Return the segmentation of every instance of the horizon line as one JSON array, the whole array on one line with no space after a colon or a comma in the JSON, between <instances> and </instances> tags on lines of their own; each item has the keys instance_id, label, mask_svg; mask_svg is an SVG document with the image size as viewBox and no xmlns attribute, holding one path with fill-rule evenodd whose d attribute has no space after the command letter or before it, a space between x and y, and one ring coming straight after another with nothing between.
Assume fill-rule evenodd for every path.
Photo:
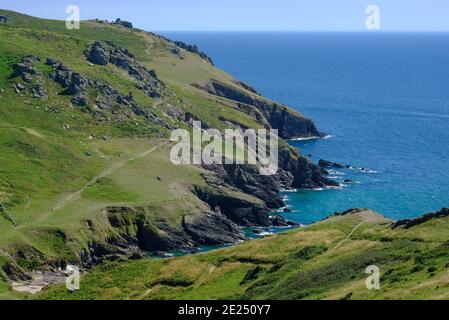
<instances>
[{"instance_id":1,"label":"horizon line","mask_svg":"<svg viewBox=\"0 0 449 320\"><path fill-rule=\"evenodd\" d=\"M220 33L218 32L225 33L223 32L230 33L374 33L372 34L381 33L449 33L449 30L149 30L147 31L156 33L163 32L175 32L180 33L184 32L189 33L194 32L215 33L213 32Z\"/></svg>"},{"instance_id":2,"label":"horizon line","mask_svg":"<svg viewBox=\"0 0 449 320\"><path fill-rule=\"evenodd\" d=\"M139 29L148 32L159 33L164 32L189 33L198 32L211 33L215 32L228 33L375 33L443 33L449 33L449 30L389 30L381 29L375 30L361 29L353 30L349 29L333 30L287 30L159 30L153 29L146 27L140 27L136 25L133 29ZM54 18L48 18L18 11L9 9L0 8L0 10L4 11L8 11L35 18L40 19L57 21L64 22L64 19ZM97 20L104 20L109 21L106 19L97 18L91 18L83 19L79 22L88 22ZM134 24L132 20L131 23Z\"/></svg>"}]
</instances>

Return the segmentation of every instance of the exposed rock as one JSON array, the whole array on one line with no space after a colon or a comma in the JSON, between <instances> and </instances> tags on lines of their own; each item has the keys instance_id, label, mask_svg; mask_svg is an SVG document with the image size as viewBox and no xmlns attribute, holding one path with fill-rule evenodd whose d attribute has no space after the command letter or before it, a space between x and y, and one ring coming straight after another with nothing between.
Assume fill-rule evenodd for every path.
<instances>
[{"instance_id":1,"label":"exposed rock","mask_svg":"<svg viewBox=\"0 0 449 320\"><path fill-rule=\"evenodd\" d=\"M22 77L22 79L26 82L30 83L33 81L33 77L41 74L35 69L34 64L40 60L38 57L29 55L23 58L21 62L14 65L14 72L13 76L17 77L18 76Z\"/></svg>"},{"instance_id":2,"label":"exposed rock","mask_svg":"<svg viewBox=\"0 0 449 320\"><path fill-rule=\"evenodd\" d=\"M167 252L175 250L183 250L192 251L197 247L205 244L214 245L233 243L243 239L240 231L236 225L221 214L213 212L203 213L193 216L184 216L180 230L176 229L164 222L158 222L155 224L147 221L142 213L144 209L138 208L134 209L126 207L112 207L107 209L108 218L112 226L118 230L120 235L114 239L114 247L121 247L123 250L130 246L143 250L153 252ZM96 251L95 256L103 256L113 252L100 252Z\"/></svg>"},{"instance_id":3,"label":"exposed rock","mask_svg":"<svg viewBox=\"0 0 449 320\"><path fill-rule=\"evenodd\" d=\"M80 92L73 96L73 97L71 100L72 103L77 106L86 106L88 102L87 99L87 98L84 92Z\"/></svg>"},{"instance_id":4,"label":"exposed rock","mask_svg":"<svg viewBox=\"0 0 449 320\"><path fill-rule=\"evenodd\" d=\"M344 165L334 162L329 161L322 159L320 159L318 163L319 166L323 168L351 168L351 166L349 165Z\"/></svg>"},{"instance_id":5,"label":"exposed rock","mask_svg":"<svg viewBox=\"0 0 449 320\"><path fill-rule=\"evenodd\" d=\"M51 67L55 67L61 63L58 60L50 58L47 58L45 64L51 66Z\"/></svg>"},{"instance_id":6,"label":"exposed rock","mask_svg":"<svg viewBox=\"0 0 449 320\"><path fill-rule=\"evenodd\" d=\"M228 165L206 165L202 167L215 173L215 176L206 175L204 176L209 185L212 186L218 187L226 184L243 192L255 196L266 204L270 208L280 208L283 204L279 191L281 186L275 176L260 175L259 168L254 165L242 164L244 165L230 164Z\"/></svg>"},{"instance_id":7,"label":"exposed rock","mask_svg":"<svg viewBox=\"0 0 449 320\"><path fill-rule=\"evenodd\" d=\"M325 177L324 173L320 167L314 164L308 159L302 156L294 149L287 146L280 146L279 151L279 167L281 168L280 173L284 178L284 180L291 177L291 182L285 186L291 188L297 188L314 189L329 186L339 186L338 183Z\"/></svg>"},{"instance_id":8,"label":"exposed rock","mask_svg":"<svg viewBox=\"0 0 449 320\"><path fill-rule=\"evenodd\" d=\"M15 281L24 281L32 279L29 275L16 264L11 262L7 262L2 265L2 269L10 280Z\"/></svg>"},{"instance_id":9,"label":"exposed rock","mask_svg":"<svg viewBox=\"0 0 449 320\"><path fill-rule=\"evenodd\" d=\"M124 106L129 107L137 107L130 95L120 95L117 90L108 85L101 83L100 81L88 79L78 73L75 72L65 65L53 59L48 58L45 64L52 66L54 69L49 77L66 89L65 94L73 95L72 100L73 105L82 106L86 106L88 101L86 91L88 86L98 90L101 94L97 97L96 104L96 109L113 112L122 109Z\"/></svg>"},{"instance_id":10,"label":"exposed rock","mask_svg":"<svg viewBox=\"0 0 449 320\"><path fill-rule=\"evenodd\" d=\"M158 98L167 93L165 86L158 78L155 70L148 70L144 65L137 61L133 55L129 51L118 46L114 43L110 41L104 43L96 41L85 52L88 60L95 64L103 65L112 64L126 71L130 76L136 80L136 87L140 90L144 91L147 95L154 98Z\"/></svg>"},{"instance_id":11,"label":"exposed rock","mask_svg":"<svg viewBox=\"0 0 449 320\"><path fill-rule=\"evenodd\" d=\"M183 227L195 243L202 245L214 245L235 243L236 242L244 239L239 230L237 225L222 215L218 213L211 212L206 215L196 216L186 216L183 220Z\"/></svg>"},{"instance_id":12,"label":"exposed rock","mask_svg":"<svg viewBox=\"0 0 449 320\"><path fill-rule=\"evenodd\" d=\"M214 65L214 64L211 58L205 53L199 50L197 46L195 45L190 45L185 43L181 41L174 41L174 42L168 39L165 39L172 42L177 46L189 52L196 54L204 60L205 60L211 64Z\"/></svg>"},{"instance_id":13,"label":"exposed rock","mask_svg":"<svg viewBox=\"0 0 449 320\"><path fill-rule=\"evenodd\" d=\"M243 82L239 81L235 82L240 86L249 91L255 94L260 95L260 93L254 88L250 86Z\"/></svg>"},{"instance_id":14,"label":"exposed rock","mask_svg":"<svg viewBox=\"0 0 449 320\"><path fill-rule=\"evenodd\" d=\"M23 84L19 83L17 83L14 87L14 88L17 94L18 93L19 93L25 90L26 88Z\"/></svg>"},{"instance_id":15,"label":"exposed rock","mask_svg":"<svg viewBox=\"0 0 449 320\"><path fill-rule=\"evenodd\" d=\"M283 106L264 99L256 95L250 95L243 91L219 81L212 79L209 84L204 86L196 84L192 84L193 86L209 92L211 94L219 96L245 104L251 106L256 107L263 115L272 128L278 129L279 136L284 139L290 139L302 137L322 137L325 135L319 132L315 126L313 121L300 115L300 114Z\"/></svg>"},{"instance_id":16,"label":"exposed rock","mask_svg":"<svg viewBox=\"0 0 449 320\"><path fill-rule=\"evenodd\" d=\"M5 14L1 14L0 17L0 23L8 23L10 20L9 16Z\"/></svg>"},{"instance_id":17,"label":"exposed rock","mask_svg":"<svg viewBox=\"0 0 449 320\"><path fill-rule=\"evenodd\" d=\"M278 227L285 227L289 226L286 219L283 217L279 215L274 215L276 216L270 216L270 221L273 226Z\"/></svg>"},{"instance_id":18,"label":"exposed rock","mask_svg":"<svg viewBox=\"0 0 449 320\"><path fill-rule=\"evenodd\" d=\"M73 71L68 67L67 66L52 59L47 59L46 64L54 68L52 73L51 71L50 76L49 74L50 78L60 85L65 88L68 88L71 84Z\"/></svg>"},{"instance_id":19,"label":"exposed rock","mask_svg":"<svg viewBox=\"0 0 449 320\"><path fill-rule=\"evenodd\" d=\"M438 219L442 218L449 217L449 208L443 208L438 212L434 212L426 214L420 217L414 219L410 219L400 220L394 223L392 226L393 229L401 227L408 229L415 226L419 225L434 219Z\"/></svg>"},{"instance_id":20,"label":"exposed rock","mask_svg":"<svg viewBox=\"0 0 449 320\"><path fill-rule=\"evenodd\" d=\"M133 24L131 22L122 20L119 18L117 18L114 24L124 26L122 27L129 28L133 28Z\"/></svg>"},{"instance_id":21,"label":"exposed rock","mask_svg":"<svg viewBox=\"0 0 449 320\"><path fill-rule=\"evenodd\" d=\"M101 47L101 43L99 42L95 42L91 49L91 50L88 56L88 60L94 64L103 65L107 65L109 62L109 54Z\"/></svg>"},{"instance_id":22,"label":"exposed rock","mask_svg":"<svg viewBox=\"0 0 449 320\"><path fill-rule=\"evenodd\" d=\"M32 87L33 98L40 98L46 100L48 99L48 95L45 89L42 85L38 84L37 84Z\"/></svg>"},{"instance_id":23,"label":"exposed rock","mask_svg":"<svg viewBox=\"0 0 449 320\"><path fill-rule=\"evenodd\" d=\"M195 187L195 191L198 197L212 208L219 207L222 214L235 223L241 226L269 226L270 224L268 217L268 208L261 202L249 199L243 199L237 195L237 192L233 193L229 191L233 189L227 191L216 186L212 186L205 188L199 187Z\"/></svg>"},{"instance_id":24,"label":"exposed rock","mask_svg":"<svg viewBox=\"0 0 449 320\"><path fill-rule=\"evenodd\" d=\"M88 80L79 74L77 73L73 73L72 72L70 81L68 87L68 93L71 94L78 94L83 93L86 89L88 82Z\"/></svg>"},{"instance_id":25,"label":"exposed rock","mask_svg":"<svg viewBox=\"0 0 449 320\"><path fill-rule=\"evenodd\" d=\"M181 50L177 47L175 47L171 49L170 52L176 56L181 59L185 59L184 58L181 53Z\"/></svg>"},{"instance_id":26,"label":"exposed rock","mask_svg":"<svg viewBox=\"0 0 449 320\"><path fill-rule=\"evenodd\" d=\"M89 83L88 79L78 73L75 72L71 69L65 65L53 59L49 58L46 60L46 64L53 67L53 70L50 74L50 78L60 85L64 88L66 88L65 94L73 95L71 101L74 105L79 106L86 106L88 101L87 100L86 89Z\"/></svg>"},{"instance_id":27,"label":"exposed rock","mask_svg":"<svg viewBox=\"0 0 449 320\"><path fill-rule=\"evenodd\" d=\"M368 211L368 209L360 208L352 208L342 212L336 212L332 215L335 216L344 216L352 214L356 214L361 212Z\"/></svg>"}]
</instances>

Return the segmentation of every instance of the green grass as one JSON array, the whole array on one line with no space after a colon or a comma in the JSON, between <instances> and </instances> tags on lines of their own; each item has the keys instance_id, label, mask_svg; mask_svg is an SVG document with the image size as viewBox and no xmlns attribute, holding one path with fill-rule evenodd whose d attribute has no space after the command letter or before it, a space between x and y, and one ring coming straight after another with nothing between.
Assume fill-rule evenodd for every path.
<instances>
[{"instance_id":1,"label":"green grass","mask_svg":"<svg viewBox=\"0 0 449 320\"><path fill-rule=\"evenodd\" d=\"M146 222L163 221L178 229L184 216L201 214L209 209L191 192L194 185L205 186L202 169L192 166L175 166L169 160L169 146L160 147L144 156L139 156L167 140L169 130L125 111L109 121L100 121L91 116L89 111L97 94L93 89L88 92L89 105L85 108L78 108L71 105L69 96L61 95L63 89L48 78L50 68L44 64L46 57L58 59L84 76L109 84L123 94L131 93L138 104L148 109L175 128L189 128L184 121L167 115L174 109L192 113L194 117L218 129L228 128L230 122L253 128L260 128L264 125L236 107L233 102L206 94L192 87L192 83L205 84L212 78L235 87L235 79L191 53L182 51L183 61L170 53L172 44L152 34L93 22L83 22L80 30L66 31L64 22L40 19L2 10L12 18L9 24L0 24L0 202L7 211L0 214L0 265L13 261L26 271L63 260L72 260L92 242L104 242L118 232L109 222L105 208L111 206L125 206L136 209ZM52 287L33 298L50 299L307 299L449 298L446 254L449 241L449 226L447 219L433 220L414 228L392 230L386 220L374 215L374 219L361 225L348 241L344 241L353 228L373 214L367 213L337 217L301 230L277 235L208 253L163 260L157 259L108 263L97 267L83 277L80 291L69 294L62 285ZM155 69L172 94L164 99L152 99L137 89L133 80L115 66L90 66L82 52L94 40L111 40L125 48L150 69ZM21 79L11 77L14 64L30 53L42 59L36 66L42 74L49 97L46 101L32 98L29 83L26 92L17 94L13 88ZM382 290L366 291L364 267L376 263L381 269ZM12 291L0 269L0 299L20 299L25 295ZM244 194L235 194L236 197L251 197Z\"/></svg>"},{"instance_id":2,"label":"green grass","mask_svg":"<svg viewBox=\"0 0 449 320\"><path fill-rule=\"evenodd\" d=\"M249 126L259 125L247 115L220 101L201 96L189 85L193 82L203 82L211 78L232 82L233 78L193 54L183 51L185 59L181 60L169 52L174 45L149 33L91 22L83 22L80 30L66 31L64 22L39 19L8 11L0 10L10 16L11 22L0 26L0 201L16 222L17 227L2 213L0 217L0 248L6 252L39 250L45 257L40 263L72 258L92 240L102 241L114 232L108 223L103 209L108 206L119 205L144 207L148 221L164 220L174 227L179 228L183 216L207 211L206 206L192 194L193 185L204 185L200 168L172 165L169 160L169 148L167 147L122 165L123 161L133 158L166 140L170 130L125 112L120 120L99 121L86 112L91 108L97 93L89 89L88 96L89 104L85 109L71 106L70 96L60 94L65 90L48 78L51 68L45 65L46 58L58 59L87 78L101 80L124 94L132 93L135 101L174 127L187 128L186 124L165 114L173 107L190 112L207 123L221 127L223 123L221 119L228 117ZM83 53L89 43L98 40L111 40L124 47L149 68L157 70L159 76L174 94L164 100L150 98L136 88L133 80L120 69L110 65L105 67L89 65ZM38 56L42 59L36 66L43 76L45 88L49 96L48 100L35 99L30 95L31 84L26 84L27 90L17 95L13 86L23 80L12 77L13 67L22 57L30 54ZM78 191L80 195L53 211L49 210ZM9 287L2 281L0 294L10 295ZM121 167L99 179L93 179L117 165ZM87 228L86 220L92 221L96 227L93 233ZM35 265L24 265L23 269L32 269ZM110 137L104 142L102 136Z\"/></svg>"},{"instance_id":3,"label":"green grass","mask_svg":"<svg viewBox=\"0 0 449 320\"><path fill-rule=\"evenodd\" d=\"M69 293L61 286L51 287L34 298L40 299L444 299L448 298L449 277L447 272L448 264L445 258L449 241L448 218L432 221L408 230L400 229L392 230L388 220L368 211L330 219L306 228L251 241L228 248L206 253L163 260L155 259L121 263L110 263L96 268L82 277L80 291ZM370 265L377 265L380 269L381 290L368 290L365 286L365 268ZM421 232L431 226L437 242L427 238ZM368 221L356 230L351 238L343 242L348 232L364 221ZM393 237L391 241L380 241L378 237Z\"/></svg>"}]
</instances>

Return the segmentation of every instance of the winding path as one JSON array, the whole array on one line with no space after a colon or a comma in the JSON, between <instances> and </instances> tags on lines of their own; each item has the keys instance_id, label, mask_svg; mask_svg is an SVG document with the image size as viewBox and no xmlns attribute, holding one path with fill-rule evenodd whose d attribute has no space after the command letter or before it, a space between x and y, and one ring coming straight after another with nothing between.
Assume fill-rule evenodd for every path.
<instances>
[{"instance_id":1,"label":"winding path","mask_svg":"<svg viewBox=\"0 0 449 320\"><path fill-rule=\"evenodd\" d=\"M50 214L62 208L68 204L80 198L82 193L89 187L95 184L98 180L107 176L113 173L124 166L130 162L137 160L146 156L165 145L169 144L169 142L165 142L160 144L131 158L117 162L105 171L100 174L96 176L88 182L79 190L70 194L64 198L60 200L52 207L42 216L37 220L42 220L46 218Z\"/></svg>"},{"instance_id":2,"label":"winding path","mask_svg":"<svg viewBox=\"0 0 449 320\"><path fill-rule=\"evenodd\" d=\"M376 213L372 212L369 212L368 215L364 215L362 216L364 220L355 226L347 236L346 238L341 241L333 248L328 252L331 253L338 249L341 246L346 242L349 241L353 234L366 223L375 221L379 219L379 217L372 215Z\"/></svg>"}]
</instances>

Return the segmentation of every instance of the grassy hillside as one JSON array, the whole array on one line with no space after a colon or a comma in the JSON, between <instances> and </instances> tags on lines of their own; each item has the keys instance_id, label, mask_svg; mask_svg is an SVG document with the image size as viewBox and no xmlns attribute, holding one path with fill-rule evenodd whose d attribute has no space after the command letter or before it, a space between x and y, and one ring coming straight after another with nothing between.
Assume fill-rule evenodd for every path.
<instances>
[{"instance_id":1,"label":"grassy hillside","mask_svg":"<svg viewBox=\"0 0 449 320\"><path fill-rule=\"evenodd\" d=\"M0 10L9 17L8 23L0 22L0 299L34 298L28 294L12 290L34 283L44 272L54 276L69 263L80 264L85 272L80 291L70 294L60 285L52 286L35 297L42 299L194 299L198 299L407 298L446 298L447 280L444 257L449 235L446 218L434 219L410 228L391 228L391 222L375 213L366 211L336 217L310 227L240 244L233 247L212 252L169 259L147 258L147 252L160 253L177 250L191 251L201 246L235 243L243 238L241 229L246 226L270 226L269 209L282 207L282 200L277 192L281 186L310 188L332 185L324 176L323 171L281 141L280 159L282 175L262 178L255 167L235 166L175 166L169 161L170 145L168 138L172 129L181 128L191 130L192 120L200 120L211 128L279 128L286 139L298 135L307 137L321 135L310 120L295 111L259 95L255 90L215 67L205 58L155 34L97 21L82 21L80 30L66 30L64 22L34 18L14 12ZM365 268L371 264L379 265L382 273L382 290L369 292L364 288ZM110 58L107 63L92 62L93 52Z\"/></svg>"},{"instance_id":2,"label":"grassy hillside","mask_svg":"<svg viewBox=\"0 0 449 320\"><path fill-rule=\"evenodd\" d=\"M75 108L61 86L48 78L53 69L44 63L47 58L63 61L69 68L90 79L102 81L123 94L131 94L137 103L151 109L152 113L173 127L187 127L184 122L168 115L173 109L192 113L195 117L219 128L224 126L223 120L228 118L255 128L262 126L247 115L220 101L191 91L198 91L189 85L193 81L201 82L214 77L231 83L233 79L193 53L182 51L183 60L169 52L175 45L150 33L91 22L82 22L80 30L67 31L64 22L39 19L0 9L0 14L7 14L11 22L0 25L0 199L1 206L0 229L0 263L13 259L16 254L38 250L50 262L73 258L77 252L96 239L107 239L113 231L105 220L104 207L116 205L145 206L151 208L148 213L149 219L159 219L161 215L166 222L177 227L183 215L198 214L206 206L192 194L192 185L202 185L201 169L193 167L177 167L171 164L168 157L169 147L161 144L167 141L169 131L164 127L132 114L121 115L109 120L97 119L90 114L93 103L84 108ZM117 45L125 47L143 64L156 72L173 93L162 99L151 98L136 88L134 81L120 69L112 65L104 67L87 63L84 51L89 44L99 40L114 41ZM14 74L14 66L29 54L41 58L34 66L42 76L43 86L48 94L48 99L33 98L31 91L36 79L30 85ZM0 293L9 290L3 275L0 279ZM18 94L15 90L16 83L23 83L26 89ZM94 225L95 233L85 226L88 219ZM88 92L89 101L95 100L95 92ZM63 231L64 239L59 236L59 231ZM23 263L24 270L31 267Z\"/></svg>"},{"instance_id":3,"label":"grassy hillside","mask_svg":"<svg viewBox=\"0 0 449 320\"><path fill-rule=\"evenodd\" d=\"M449 218L433 219L407 229L403 227L392 229L392 222L376 213L364 210L356 210L348 214L334 217L306 228L276 235L208 253L169 259L149 260L130 262L116 262L99 267L82 277L80 292L68 293L64 286L51 287L38 295L38 299L447 299L449 283L446 254L449 237ZM380 268L380 290L367 290L365 284L366 277L365 269L373 264Z\"/></svg>"},{"instance_id":4,"label":"grassy hillside","mask_svg":"<svg viewBox=\"0 0 449 320\"><path fill-rule=\"evenodd\" d=\"M236 206L239 210L265 215L261 224L268 224L267 208L262 195L241 183L237 186L225 179L226 171L212 172L198 166L175 166L169 160L170 145L167 140L172 129L181 128L191 129L191 120L200 120L207 126L219 129L232 128L262 128L271 126L271 120L284 124L290 118L290 134L316 135L317 131L312 122L296 112L269 100L214 66L210 61L197 53L186 50L169 40L151 33L98 21L83 21L80 30L67 30L64 22L36 18L0 9L0 14L8 16L8 22L0 22L0 298L16 298L22 295L11 291L11 283L29 281L35 271L63 269L68 262L83 262L88 268L101 262L103 256L132 255L135 249L151 251L175 248L190 249L200 244L234 242L241 238L237 223L214 213L215 208L197 195L198 188L214 193L206 199ZM296 155L281 141L286 166L296 170L300 180L320 176L307 160ZM112 59L105 64L90 61L95 47ZM245 179L267 188L268 184L251 180L253 174L240 169L232 178L245 173ZM220 86L220 92L211 92L212 80ZM279 199L274 190L269 190L272 196Z\"/></svg>"}]
</instances>

